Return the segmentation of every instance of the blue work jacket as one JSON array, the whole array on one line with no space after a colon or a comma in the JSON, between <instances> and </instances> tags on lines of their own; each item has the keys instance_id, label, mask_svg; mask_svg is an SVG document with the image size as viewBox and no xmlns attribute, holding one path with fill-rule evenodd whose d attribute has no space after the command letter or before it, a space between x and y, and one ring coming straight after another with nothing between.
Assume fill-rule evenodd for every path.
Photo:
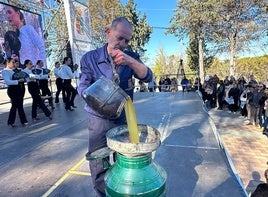
<instances>
[{"instance_id":1,"label":"blue work jacket","mask_svg":"<svg viewBox=\"0 0 268 197\"><path fill-rule=\"evenodd\" d=\"M109 60L107 49L107 43L103 47L90 51L83 55L80 62L81 70L81 74L79 82L78 91L79 95L81 96L85 89L98 80L102 76L107 78L113 81L113 71L112 66ZM143 78L139 78L129 66L125 65L123 66L119 66L116 68L118 75L119 73L120 81L119 86L133 99L134 85L132 81L133 76L138 79L144 82L148 82L152 80L153 75L151 70L152 69L148 68L146 76ZM101 116L87 105L86 104L85 109L90 115ZM139 55L133 52L128 51L124 51L125 53L134 58L140 62Z\"/></svg>"}]
</instances>

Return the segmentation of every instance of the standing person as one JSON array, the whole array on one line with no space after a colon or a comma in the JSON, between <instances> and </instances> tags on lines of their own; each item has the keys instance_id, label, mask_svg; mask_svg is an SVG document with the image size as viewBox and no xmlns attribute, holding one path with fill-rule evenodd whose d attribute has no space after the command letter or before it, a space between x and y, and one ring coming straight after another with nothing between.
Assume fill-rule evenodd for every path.
<instances>
[{"instance_id":1,"label":"standing person","mask_svg":"<svg viewBox=\"0 0 268 197\"><path fill-rule=\"evenodd\" d=\"M238 105L240 96L240 90L238 89L238 85L235 81L233 84L233 87L229 90L228 94L228 98L232 98L233 99L233 103L229 104L229 108L231 112L236 113L238 109L239 103Z\"/></svg>"},{"instance_id":2,"label":"standing person","mask_svg":"<svg viewBox=\"0 0 268 197\"><path fill-rule=\"evenodd\" d=\"M252 84L251 85L255 87L253 88L257 88L258 84L258 83L254 75L252 73L249 77L249 79L248 84Z\"/></svg>"},{"instance_id":3,"label":"standing person","mask_svg":"<svg viewBox=\"0 0 268 197\"><path fill-rule=\"evenodd\" d=\"M199 77L195 78L194 86L196 91L201 91L202 87L201 81Z\"/></svg>"},{"instance_id":4,"label":"standing person","mask_svg":"<svg viewBox=\"0 0 268 197\"><path fill-rule=\"evenodd\" d=\"M248 113L247 108L247 94L249 91L249 87L246 83L244 86L244 89L240 96L240 102L241 116L244 116L242 117L247 118L248 114L247 116Z\"/></svg>"},{"instance_id":5,"label":"standing person","mask_svg":"<svg viewBox=\"0 0 268 197\"><path fill-rule=\"evenodd\" d=\"M171 81L171 80L167 74L164 80L165 90L166 91L170 91Z\"/></svg>"},{"instance_id":6,"label":"standing person","mask_svg":"<svg viewBox=\"0 0 268 197\"><path fill-rule=\"evenodd\" d=\"M165 81L163 76L161 76L158 84L159 86L158 87L160 93L162 90L163 84L164 86Z\"/></svg>"},{"instance_id":7,"label":"standing person","mask_svg":"<svg viewBox=\"0 0 268 197\"><path fill-rule=\"evenodd\" d=\"M153 78L148 84L148 88L149 92L154 92L156 84L155 81L154 76Z\"/></svg>"},{"instance_id":8,"label":"standing person","mask_svg":"<svg viewBox=\"0 0 268 197\"><path fill-rule=\"evenodd\" d=\"M22 125L27 126L28 122L23 108L23 99L25 91L25 88L24 83L25 79L13 80L12 77L14 73L15 73L13 69L14 69L15 60L11 58L7 58L5 61L6 68L2 71L2 76L5 82L8 86L7 93L9 97L11 100L11 106L8 119L7 124L12 127L15 127L14 122L15 124L16 115L17 108L18 110L19 117Z\"/></svg>"},{"instance_id":9,"label":"standing person","mask_svg":"<svg viewBox=\"0 0 268 197\"><path fill-rule=\"evenodd\" d=\"M54 109L53 103L52 94L48 86L49 73L48 75L47 70L48 69L44 69L44 64L42 60L38 60L36 63L36 68L41 69L42 71L38 81L39 87L41 91L41 96L48 96L49 105Z\"/></svg>"},{"instance_id":10,"label":"standing person","mask_svg":"<svg viewBox=\"0 0 268 197\"><path fill-rule=\"evenodd\" d=\"M190 81L186 78L185 74L184 77L181 82L182 89L183 93L184 93L186 89L189 82Z\"/></svg>"},{"instance_id":11,"label":"standing person","mask_svg":"<svg viewBox=\"0 0 268 197\"><path fill-rule=\"evenodd\" d=\"M147 92L148 91L146 86L144 82L140 80L139 79L139 83L138 81L140 87L139 91L142 92Z\"/></svg>"},{"instance_id":12,"label":"standing person","mask_svg":"<svg viewBox=\"0 0 268 197\"><path fill-rule=\"evenodd\" d=\"M266 97L265 101L264 102L264 106L263 111L264 109L264 115L263 130L263 134L267 136L268 138L268 89L266 86L264 93L264 97Z\"/></svg>"},{"instance_id":13,"label":"standing person","mask_svg":"<svg viewBox=\"0 0 268 197\"><path fill-rule=\"evenodd\" d=\"M28 24L26 24L24 16L20 9L17 8L12 6L5 5L5 9L6 17L10 24L16 28L16 31L21 44L21 49L20 47L19 53L20 63L23 64L26 59L30 59L34 62L38 62L36 61L41 60L46 64L46 54L44 42L40 35L37 32L32 25Z\"/></svg>"},{"instance_id":14,"label":"standing person","mask_svg":"<svg viewBox=\"0 0 268 197\"><path fill-rule=\"evenodd\" d=\"M24 72L25 72L30 76L27 78L26 79L28 87L28 92L31 94L32 98L32 119L35 120L39 120L39 118L37 115L37 106L39 106L47 117L48 117L48 119L52 120L52 116L51 113L47 107L43 102L40 95L40 92L38 84L36 78L33 77L32 69L33 67L31 60L25 60L24 66L25 66Z\"/></svg>"},{"instance_id":15,"label":"standing person","mask_svg":"<svg viewBox=\"0 0 268 197\"><path fill-rule=\"evenodd\" d=\"M65 57L63 61L63 64L60 73L61 78L62 76L63 82L63 88L66 93L65 106L66 111L73 111L76 106L74 105L74 101L77 93L76 89L72 86L72 79L75 77L76 73L74 72L73 71L71 67L72 61L73 60L69 57Z\"/></svg>"},{"instance_id":16,"label":"standing person","mask_svg":"<svg viewBox=\"0 0 268 197\"><path fill-rule=\"evenodd\" d=\"M61 70L60 62L56 61L58 62L55 62L54 74L56 78L56 85L57 89L56 94L55 103L59 103L59 95L61 91L62 93L63 102L65 103L66 97L65 99L66 95L65 92L63 88L63 81L60 74L60 68Z\"/></svg>"},{"instance_id":17,"label":"standing person","mask_svg":"<svg viewBox=\"0 0 268 197\"><path fill-rule=\"evenodd\" d=\"M248 116L249 122L247 122L247 125L255 125L255 126L259 124L258 114L260 105L259 104L258 90L255 89L254 86L250 86L250 92L248 92L247 97Z\"/></svg>"},{"instance_id":18,"label":"standing person","mask_svg":"<svg viewBox=\"0 0 268 197\"><path fill-rule=\"evenodd\" d=\"M219 83L219 87L217 89L217 94L218 108L216 109L220 110L223 110L223 105L225 90L225 85L223 80L220 80Z\"/></svg>"},{"instance_id":19,"label":"standing person","mask_svg":"<svg viewBox=\"0 0 268 197\"><path fill-rule=\"evenodd\" d=\"M259 106L257 113L258 119L258 125L256 125L260 128L264 127L263 126L264 118L264 103L266 99L266 97L264 93L265 87L265 86L261 81L258 85L257 92L257 98Z\"/></svg>"},{"instance_id":20,"label":"standing person","mask_svg":"<svg viewBox=\"0 0 268 197\"><path fill-rule=\"evenodd\" d=\"M109 42L102 47L87 53L81 59L81 75L78 92L81 96L86 88L92 84L102 76L107 78L113 81L113 69L110 61L111 57L115 65L115 69L117 70L120 80L119 86L133 99L133 88L128 87L130 83L129 82L132 78L134 76L144 82L148 82L152 80L153 75L151 70L141 62L138 54L128 51L124 51L133 34L133 30L129 21L124 17L119 17L114 19L111 25L106 30L106 37ZM123 112L118 119L113 120L105 119L86 105L85 108L89 115L89 122L88 126L89 134L89 152L91 152L95 149L104 145L106 146L106 132L112 128L119 125L126 124L125 115ZM104 173L107 171L103 169L102 161L90 161L90 167L91 175L94 188L98 197L104 197L105 195Z\"/></svg>"},{"instance_id":21,"label":"standing person","mask_svg":"<svg viewBox=\"0 0 268 197\"><path fill-rule=\"evenodd\" d=\"M177 92L178 88L178 85L177 80L175 77L171 79L171 82L170 91L173 93Z\"/></svg>"},{"instance_id":22,"label":"standing person","mask_svg":"<svg viewBox=\"0 0 268 197\"><path fill-rule=\"evenodd\" d=\"M72 69L74 73L75 83L76 84L75 89L77 90L79 83L80 73L78 71L78 66L79 68L78 64L74 64L73 68Z\"/></svg>"}]
</instances>

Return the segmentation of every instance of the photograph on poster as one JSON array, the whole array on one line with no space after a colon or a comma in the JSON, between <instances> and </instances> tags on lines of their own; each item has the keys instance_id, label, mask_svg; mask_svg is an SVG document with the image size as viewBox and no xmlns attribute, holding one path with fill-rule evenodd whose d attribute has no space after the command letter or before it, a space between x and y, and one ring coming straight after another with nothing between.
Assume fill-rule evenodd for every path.
<instances>
[{"instance_id":1,"label":"photograph on poster","mask_svg":"<svg viewBox=\"0 0 268 197\"><path fill-rule=\"evenodd\" d=\"M4 59L10 57L20 62L20 67L23 67L24 61L30 59L35 65L38 60L42 60L46 66L46 56L45 45L42 33L42 26L41 15L12 6L4 3L0 3L0 22L5 25L0 26L0 63L3 63Z\"/></svg>"}]
</instances>

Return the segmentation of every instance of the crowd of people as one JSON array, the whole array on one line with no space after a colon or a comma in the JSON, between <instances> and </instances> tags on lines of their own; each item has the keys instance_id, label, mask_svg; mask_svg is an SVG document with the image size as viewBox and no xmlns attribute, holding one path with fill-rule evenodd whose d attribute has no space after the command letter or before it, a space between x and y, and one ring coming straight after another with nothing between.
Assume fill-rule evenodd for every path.
<instances>
[{"instance_id":1,"label":"crowd of people","mask_svg":"<svg viewBox=\"0 0 268 197\"><path fill-rule=\"evenodd\" d=\"M5 60L5 66L6 66L2 72L2 76L7 87L7 93L10 99L11 103L11 107L9 112L9 116L7 122L8 126L12 127L16 127L15 123L17 110L21 123L24 127L28 125L28 121L24 111L23 103L25 92L25 84L27 84L28 91L32 99L32 103L31 116L34 121L40 120L40 118L37 114L37 109L40 108L48 119L52 121L52 110L54 110L53 97L51 89L49 82L51 82L50 77L50 70L43 67L44 65L42 60L38 60L35 66L31 60L27 59L24 62L23 69L19 67L19 62L14 59L10 57ZM77 70L78 66L72 66L72 59L69 57L65 57L61 66L59 62L55 62L54 74L55 72L57 89L55 103L59 103L59 95L62 91L63 102L65 103L65 107L66 111L73 111L76 107L74 103L75 98L77 94L77 90L73 86L71 82L73 78L77 78ZM48 105L45 104L46 98L48 101Z\"/></svg>"},{"instance_id":2,"label":"crowd of people","mask_svg":"<svg viewBox=\"0 0 268 197\"><path fill-rule=\"evenodd\" d=\"M187 79L186 75L183 75L183 76L180 83L177 77L173 77L171 78L167 75L165 76L160 76L160 78L157 85L157 83L155 77L146 85L144 82L140 81L138 82L139 86L140 87L136 89L140 92L153 92L157 91L162 92L171 92L173 93L178 91L180 85L182 88L182 92L188 92L194 90L195 90L193 85L191 82L191 80Z\"/></svg>"},{"instance_id":3,"label":"crowd of people","mask_svg":"<svg viewBox=\"0 0 268 197\"><path fill-rule=\"evenodd\" d=\"M263 129L263 134L268 136L268 87L263 83L256 80L253 74L249 76L249 79L245 79L244 77L237 78L233 76L227 76L223 79L219 79L219 78L216 74L213 76L206 76L204 81L202 84L200 78L196 78L193 84L184 75L180 82L180 85L182 89L182 92L194 90L199 90L202 96L204 103L207 103L210 108L217 108L217 110L221 110L226 109L233 113L239 113L245 120L245 125L253 125ZM150 92L154 91L158 88L159 92L177 92L179 84L177 78L175 77L171 79L167 76L161 76L157 86L156 81L149 82L147 87L145 83L139 81L139 92Z\"/></svg>"},{"instance_id":4,"label":"crowd of people","mask_svg":"<svg viewBox=\"0 0 268 197\"><path fill-rule=\"evenodd\" d=\"M202 98L204 102L208 102L208 105L212 108L216 108L216 106L218 110L228 109L231 113L239 113L245 120L245 124L252 125L257 127L262 128L264 134L268 136L268 131L267 127L268 121L268 87L263 83L256 80L253 74L251 74L248 80L243 77L237 78L233 76L227 77L226 75L225 79L219 79L218 75L210 76L206 76L204 83L200 87L200 91L202 94Z\"/></svg>"}]
</instances>

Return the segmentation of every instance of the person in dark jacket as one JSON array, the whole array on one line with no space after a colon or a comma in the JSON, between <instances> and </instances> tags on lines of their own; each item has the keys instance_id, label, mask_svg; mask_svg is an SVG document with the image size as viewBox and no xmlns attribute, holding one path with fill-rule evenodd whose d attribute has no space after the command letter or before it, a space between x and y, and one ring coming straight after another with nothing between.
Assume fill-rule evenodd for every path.
<instances>
[{"instance_id":1,"label":"person in dark jacket","mask_svg":"<svg viewBox=\"0 0 268 197\"><path fill-rule=\"evenodd\" d=\"M225 90L225 86L223 80L220 80L219 83L219 87L217 89L217 94L218 108L216 109L220 110L223 110L223 105Z\"/></svg>"},{"instance_id":2,"label":"person in dark jacket","mask_svg":"<svg viewBox=\"0 0 268 197\"><path fill-rule=\"evenodd\" d=\"M228 96L229 98L233 98L233 103L229 104L229 107L230 111L234 113L239 109L238 104L240 97L240 91L238 87L237 83L234 83L232 88L229 91Z\"/></svg>"}]
</instances>

